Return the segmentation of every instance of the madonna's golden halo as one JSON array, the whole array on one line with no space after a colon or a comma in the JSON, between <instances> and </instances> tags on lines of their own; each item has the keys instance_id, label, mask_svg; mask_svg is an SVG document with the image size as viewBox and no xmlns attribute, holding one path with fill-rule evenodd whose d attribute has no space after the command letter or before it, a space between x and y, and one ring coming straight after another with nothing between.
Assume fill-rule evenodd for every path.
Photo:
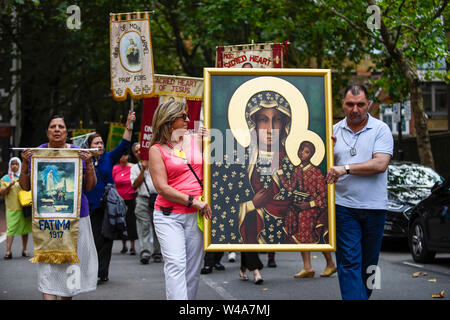
<instances>
[{"instance_id":1,"label":"madonna's golden halo","mask_svg":"<svg viewBox=\"0 0 450 320\"><path fill-rule=\"evenodd\" d=\"M286 139L285 147L288 158L294 166L298 166L301 161L297 154L300 144L304 141L309 141L314 144L316 151L310 162L317 167L322 161L325 155L325 145L319 135L312 131L308 130L309 120L309 113L307 104L301 92L293 85L287 81L277 77L269 76L262 76L250 80L242 84L234 93L230 100L228 111L228 118L229 126L237 142L245 148L249 147L251 140L251 134L246 119L245 113L248 100L255 94L262 91L273 91L278 93L284 97L291 107L291 126L289 134Z\"/></svg>"}]
</instances>

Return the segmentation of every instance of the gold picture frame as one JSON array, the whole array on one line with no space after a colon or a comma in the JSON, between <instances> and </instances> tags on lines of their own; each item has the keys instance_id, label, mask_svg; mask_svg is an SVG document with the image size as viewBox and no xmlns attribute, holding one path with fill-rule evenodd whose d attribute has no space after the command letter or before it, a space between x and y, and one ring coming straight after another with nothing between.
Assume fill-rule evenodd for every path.
<instances>
[{"instance_id":1,"label":"gold picture frame","mask_svg":"<svg viewBox=\"0 0 450 320\"><path fill-rule=\"evenodd\" d=\"M80 214L82 187L82 177L83 171L82 162L78 155L76 150L38 150L39 155L32 156L32 175L31 179L32 183L33 211L33 219L79 219Z\"/></svg>"},{"instance_id":2,"label":"gold picture frame","mask_svg":"<svg viewBox=\"0 0 450 320\"><path fill-rule=\"evenodd\" d=\"M210 136L204 140L204 196L214 212L210 220L204 218L204 251L336 251L334 185L323 185L327 170L333 165L331 69L286 69L204 68L204 96L205 126L210 130ZM257 112L268 112L279 116L272 119L272 125L279 120L278 149L274 147L275 136L267 135L268 141L264 147L264 135L261 129L266 118ZM300 160L299 149L302 140L313 143L313 156L308 159L310 166L316 168L316 174L306 173L307 166ZM306 190L320 185L326 193L321 202L326 202L326 209L311 197L321 192ZM263 206L256 208L254 195L259 191L263 195ZM309 202L309 209L298 209L302 202ZM262 163L266 154L270 154L270 164ZM261 170L270 166L270 173L264 174ZM254 150L258 150L256 160L252 162ZM232 141L233 147L227 149L226 145ZM304 178L314 183L304 183ZM271 147L275 151L267 153ZM278 168L273 164L277 161ZM246 183L251 185L245 188Z\"/></svg>"}]
</instances>

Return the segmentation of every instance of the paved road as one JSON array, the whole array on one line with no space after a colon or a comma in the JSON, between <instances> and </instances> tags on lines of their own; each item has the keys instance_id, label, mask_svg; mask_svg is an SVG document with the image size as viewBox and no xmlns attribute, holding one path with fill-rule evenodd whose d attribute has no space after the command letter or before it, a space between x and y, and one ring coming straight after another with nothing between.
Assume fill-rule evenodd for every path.
<instances>
[{"instance_id":1,"label":"paved road","mask_svg":"<svg viewBox=\"0 0 450 320\"><path fill-rule=\"evenodd\" d=\"M204 300L336 300L340 299L337 275L327 278L316 277L309 279L294 279L293 275L301 269L300 253L280 252L276 254L277 268L263 268L262 273L265 280L263 285L254 285L251 281L245 282L238 280L239 260L230 264L224 255L223 262L227 270L214 272L208 275L202 275L197 299ZM432 294L445 290L447 300L450 293L450 255L438 255L435 263L424 265L414 263L405 249L389 248L382 251L380 262L381 278L381 288L373 292L372 300L407 300L411 299L430 300ZM137 256L120 254L121 242L115 241L110 271L110 281L97 287L96 291L76 296L75 300L165 300L163 263L151 263L147 265L140 265ZM13 246L13 260L0 260L0 299L41 299L41 295L36 288L36 267L25 258L19 257L21 246L20 238L16 237ZM317 275L325 267L321 253L312 253L312 261ZM412 274L419 271L428 274L414 279ZM3 241L0 245L0 253L3 257L6 245ZM260 254L263 263L267 264L267 254Z\"/></svg>"},{"instance_id":2,"label":"paved road","mask_svg":"<svg viewBox=\"0 0 450 320\"><path fill-rule=\"evenodd\" d=\"M302 300L340 300L338 280L336 274L329 278L321 278L317 275L325 268L324 258L321 253L312 253L312 262L317 274L312 279L294 279L293 275L301 269L302 265L299 252L277 252L276 257L278 268L265 267L262 272L265 282L258 286L251 281L246 282L240 281L238 276L240 255L237 255L238 260L233 263L228 262L225 255L222 261L226 268L226 271L216 271L207 275L202 275L197 299L202 300ZM418 264L413 261L404 242L385 242L380 258L380 289L374 290L371 300L434 300L430 296L443 290L447 293L443 300L450 300L450 254L438 254L434 264ZM138 257L120 253L121 241L115 241L110 269L110 281L97 287L96 291L77 296L74 300L165 300L163 263L140 264ZM36 266L20 256L21 248L21 238L16 236L13 245L13 260L0 259L0 300L11 299L41 299L41 295L37 290L37 277ZM2 258L6 250L4 230L0 230L0 254ZM411 277L414 272L426 272L427 276ZM267 254L259 254L265 266L267 263ZM4 218L4 211L0 211L0 223ZM31 253L32 240L30 235L29 246Z\"/></svg>"}]
</instances>

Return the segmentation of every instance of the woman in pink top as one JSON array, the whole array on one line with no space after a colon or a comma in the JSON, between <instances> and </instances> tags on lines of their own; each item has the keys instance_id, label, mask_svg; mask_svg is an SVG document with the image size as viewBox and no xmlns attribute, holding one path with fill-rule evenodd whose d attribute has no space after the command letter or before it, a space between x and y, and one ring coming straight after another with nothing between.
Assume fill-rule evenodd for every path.
<instances>
[{"instance_id":1,"label":"woman in pink top","mask_svg":"<svg viewBox=\"0 0 450 320\"><path fill-rule=\"evenodd\" d=\"M203 253L202 233L197 224L197 210L208 219L212 216L211 207L206 203L198 199L202 195L203 163L201 148L201 137L207 132L203 127L200 134L191 135L186 134L189 120L187 105L170 98L169 101L159 105L154 114L152 125L153 133L149 155L149 167L153 182L158 194L155 204L154 213L154 223L164 259L164 266L166 286L166 297L170 300L178 300L195 299L200 278L200 271Z\"/></svg>"},{"instance_id":2,"label":"woman in pink top","mask_svg":"<svg viewBox=\"0 0 450 320\"><path fill-rule=\"evenodd\" d=\"M128 161L129 155L128 153L121 156L119 164L114 166L112 172L112 176L117 190L119 194L124 200L127 207L126 221L128 237L122 240L123 247L121 251L122 255L128 251L126 240L130 240L130 255L136 255L135 246L135 242L138 238L137 232L135 212L134 213L135 206L136 190L132 186L130 178L130 174L132 165Z\"/></svg>"}]
</instances>

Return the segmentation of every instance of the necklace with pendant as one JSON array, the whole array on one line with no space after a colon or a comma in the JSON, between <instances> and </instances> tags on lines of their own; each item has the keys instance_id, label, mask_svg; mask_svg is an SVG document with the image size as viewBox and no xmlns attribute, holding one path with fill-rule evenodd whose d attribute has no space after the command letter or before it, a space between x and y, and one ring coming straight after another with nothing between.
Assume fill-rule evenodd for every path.
<instances>
[{"instance_id":1,"label":"necklace with pendant","mask_svg":"<svg viewBox=\"0 0 450 320\"><path fill-rule=\"evenodd\" d=\"M175 149L173 145L168 142L165 143L169 146L169 148L173 150L173 153L174 155L183 159L186 161L186 155L182 148L182 144L181 147L181 149Z\"/></svg>"},{"instance_id":2,"label":"necklace with pendant","mask_svg":"<svg viewBox=\"0 0 450 320\"><path fill-rule=\"evenodd\" d=\"M350 155L352 156L356 156L357 154L356 146L359 136L359 134L358 134L354 143L352 147L349 143L348 144L344 136L343 132L343 128L341 128L341 135L344 142L350 149Z\"/></svg>"}]
</instances>

